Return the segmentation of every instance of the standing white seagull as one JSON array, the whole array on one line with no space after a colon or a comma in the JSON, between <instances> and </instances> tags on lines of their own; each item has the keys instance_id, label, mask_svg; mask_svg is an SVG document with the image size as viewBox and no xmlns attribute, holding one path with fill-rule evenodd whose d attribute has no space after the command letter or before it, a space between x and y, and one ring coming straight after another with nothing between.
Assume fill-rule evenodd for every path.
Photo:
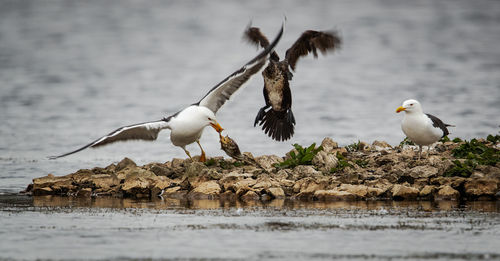
<instances>
[{"instance_id":1,"label":"standing white seagull","mask_svg":"<svg viewBox=\"0 0 500 261\"><path fill-rule=\"evenodd\" d=\"M405 110L405 114L401 126L403 131L410 140L419 146L419 154L418 159L420 159L422 150L422 146L428 146L436 142L449 134L447 127L455 127L452 125L443 123L443 121L436 117L430 114L424 114L420 103L417 100L411 99L403 102L402 106L398 107L396 111L398 113Z\"/></svg>"},{"instance_id":2,"label":"standing white seagull","mask_svg":"<svg viewBox=\"0 0 500 261\"><path fill-rule=\"evenodd\" d=\"M214 87L199 101L172 115L160 120L135 124L119 128L112 132L76 150L57 156L50 157L50 159L55 159L75 153L90 147L96 147L119 141L134 140L156 140L159 132L164 129L171 129L170 139L173 144L182 148L191 159L190 152L186 149L186 145L196 142L199 146L201 150L200 161L206 161L205 153L199 141L204 128L210 125L219 133L223 130L217 121L215 115L225 102L252 76L261 70L268 60L269 55L279 41L284 31L284 23L278 34L272 43L267 48L237 71L230 75Z\"/></svg>"}]
</instances>

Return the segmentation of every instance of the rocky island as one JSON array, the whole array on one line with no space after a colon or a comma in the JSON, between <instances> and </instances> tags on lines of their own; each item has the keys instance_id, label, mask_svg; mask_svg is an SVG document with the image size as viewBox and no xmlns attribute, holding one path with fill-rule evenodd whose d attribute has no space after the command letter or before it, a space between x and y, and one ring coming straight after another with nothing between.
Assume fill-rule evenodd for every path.
<instances>
[{"instance_id":1,"label":"rocky island","mask_svg":"<svg viewBox=\"0 0 500 261\"><path fill-rule=\"evenodd\" d=\"M474 139L470 141L455 140L451 141L447 139L437 143L431 153L425 152L423 159L417 159L415 147L404 141L398 146L393 147L382 141L375 141L371 144L359 142L340 148L337 143L329 138L325 138L318 147L315 143L306 148L296 144L295 148L284 156L268 155L254 157L249 153L242 153L247 160L237 160L220 157L210 158L204 163L189 159L176 159L163 163L150 163L143 166L138 166L128 158L104 168L82 169L69 175L59 176L49 175L34 179L24 192L34 195L56 195L72 197L120 197L143 198L161 197L183 199L219 199L248 201L287 198L301 200L336 201L345 200L377 200L382 199L405 200L496 200L500 198L500 136L489 135L487 139Z\"/></svg>"}]
</instances>

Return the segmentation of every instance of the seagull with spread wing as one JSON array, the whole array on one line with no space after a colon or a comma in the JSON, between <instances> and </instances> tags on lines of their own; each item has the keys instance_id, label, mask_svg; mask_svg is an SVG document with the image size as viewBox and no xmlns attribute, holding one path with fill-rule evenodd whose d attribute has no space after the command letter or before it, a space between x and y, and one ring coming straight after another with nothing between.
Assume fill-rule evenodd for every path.
<instances>
[{"instance_id":1,"label":"seagull with spread wing","mask_svg":"<svg viewBox=\"0 0 500 261\"><path fill-rule=\"evenodd\" d=\"M265 101L265 106L260 109L255 119L254 126L259 124L264 132L273 139L279 141L284 141L290 139L294 133L295 118L291 109L292 103L292 97L289 82L293 76L290 70L295 71L296 65L299 58L308 55L311 51L316 59L318 56L317 49L324 55L329 51L337 50L341 44L341 39L336 32L325 32L309 30L302 33L302 34L290 48L286 51L284 60L279 61L279 57L275 51L271 53L268 66L263 70L264 86L263 90ZM249 26L245 32L244 37L250 42L266 49L269 45L269 41L261 32L259 28Z\"/></svg>"},{"instance_id":2,"label":"seagull with spread wing","mask_svg":"<svg viewBox=\"0 0 500 261\"><path fill-rule=\"evenodd\" d=\"M203 131L206 126L212 126L217 132L221 133L223 129L216 120L215 114L236 91L255 74L261 70L267 62L269 56L282 36L284 29L284 24L281 29L271 44L266 47L262 52L241 68L227 77L214 87L199 101L170 116L160 120L135 124L119 128L112 132L76 150L57 156L50 157L50 159L55 159L69 155L83 150L90 147L94 148L119 141L134 140L156 140L159 132L164 129L171 129L170 139L173 144L182 148L191 159L190 152L186 149L186 145L196 142L199 146L201 150L200 162L206 160L205 153L199 141Z\"/></svg>"}]
</instances>

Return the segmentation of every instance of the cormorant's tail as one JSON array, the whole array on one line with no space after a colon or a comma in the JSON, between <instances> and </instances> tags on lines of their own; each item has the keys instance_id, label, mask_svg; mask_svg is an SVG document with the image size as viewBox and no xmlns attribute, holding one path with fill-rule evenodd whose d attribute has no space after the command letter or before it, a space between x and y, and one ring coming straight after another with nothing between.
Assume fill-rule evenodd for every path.
<instances>
[{"instance_id":1,"label":"cormorant's tail","mask_svg":"<svg viewBox=\"0 0 500 261\"><path fill-rule=\"evenodd\" d=\"M293 113L291 109L284 111L276 111L271 108L267 111L259 111L255 122L258 122L262 129L268 136L277 141L284 141L289 139L293 136L294 132L295 119Z\"/></svg>"}]
</instances>

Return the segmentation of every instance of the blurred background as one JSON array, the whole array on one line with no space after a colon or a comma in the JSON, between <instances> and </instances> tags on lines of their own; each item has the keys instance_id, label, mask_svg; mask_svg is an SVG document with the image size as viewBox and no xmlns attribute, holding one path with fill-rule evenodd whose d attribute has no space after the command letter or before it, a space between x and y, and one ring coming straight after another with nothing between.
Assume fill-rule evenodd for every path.
<instances>
[{"instance_id":1,"label":"blurred background","mask_svg":"<svg viewBox=\"0 0 500 261\"><path fill-rule=\"evenodd\" d=\"M451 129L450 138L459 137L467 139L499 133L500 120L500 2L487 0L426 0L298 1L138 1L134 0L84 1L12 1L0 0L0 192L18 191L30 183L32 178L48 174L64 175L82 168L104 167L127 156L139 164L168 161L175 157L186 158L184 152L170 143L168 130L163 131L156 142L126 142L88 150L54 161L47 160L47 156L61 154L78 148L121 126L163 118L198 100L216 84L256 55L258 50L241 39L247 24L259 27L271 39L276 35L285 15L287 19L285 34L276 49L281 57L305 29L337 30L344 40L340 51L313 59L312 55L300 60L292 82L293 108L297 123L294 138L285 142L275 142L252 125L259 108L264 105L262 76L257 75L218 112L218 120L229 135L237 141L241 150L257 155L270 154L283 155L296 143L307 145L329 137L343 145L360 141L384 140L395 146L405 137L399 126L403 115L394 113L405 99L414 98L421 102L425 112L433 114L456 127ZM201 142L209 156L223 156L216 132L206 129ZM199 155L199 147L195 144L188 147L193 155Z\"/></svg>"}]
</instances>

